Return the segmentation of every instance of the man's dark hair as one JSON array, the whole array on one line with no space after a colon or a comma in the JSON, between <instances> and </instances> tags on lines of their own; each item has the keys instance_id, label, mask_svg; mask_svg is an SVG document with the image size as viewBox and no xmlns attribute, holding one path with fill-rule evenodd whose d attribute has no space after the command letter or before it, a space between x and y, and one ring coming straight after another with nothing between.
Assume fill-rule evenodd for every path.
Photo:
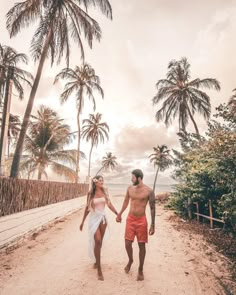
<instances>
[{"instance_id":1,"label":"man's dark hair","mask_svg":"<svg viewBox=\"0 0 236 295\"><path fill-rule=\"evenodd\" d=\"M138 169L136 169L132 171L132 174L136 176L136 178L137 178L141 177L139 178L143 179L143 175L144 177L142 170Z\"/></svg>"}]
</instances>

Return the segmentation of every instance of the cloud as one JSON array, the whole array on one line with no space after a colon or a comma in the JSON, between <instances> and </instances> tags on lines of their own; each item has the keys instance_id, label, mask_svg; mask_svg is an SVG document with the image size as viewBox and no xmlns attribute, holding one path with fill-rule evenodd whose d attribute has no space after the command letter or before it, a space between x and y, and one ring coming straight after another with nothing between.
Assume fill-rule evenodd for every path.
<instances>
[{"instance_id":1,"label":"cloud","mask_svg":"<svg viewBox=\"0 0 236 295\"><path fill-rule=\"evenodd\" d=\"M223 9L217 9L208 22L206 27L198 33L194 46L196 54L192 61L194 71L200 78L208 77L217 78L221 84L221 92L217 93L212 91L209 92L210 94L212 106L212 111L214 112L216 106L223 102L227 102L231 94L232 90L236 86L235 79L235 73L236 63L235 59L231 58L234 54L236 50L236 43L234 37L236 33L236 9L233 5L229 7L230 2L228 2L228 6Z\"/></svg>"},{"instance_id":2,"label":"cloud","mask_svg":"<svg viewBox=\"0 0 236 295\"><path fill-rule=\"evenodd\" d=\"M127 125L117 134L114 145L115 145L117 154L123 158L132 159L138 158L140 159L144 159L152 152L152 148L163 144L167 145L170 148L178 145L178 138L174 130L168 129L162 124L158 124L154 125L141 127L131 126Z\"/></svg>"},{"instance_id":3,"label":"cloud","mask_svg":"<svg viewBox=\"0 0 236 295\"><path fill-rule=\"evenodd\" d=\"M116 136L113 149L114 153L117 158L118 166L112 171L104 171L100 172L104 175L106 182L119 183L129 183L132 170L139 168L143 170L145 175L145 180L148 184L152 183L155 176L155 170L148 157L152 152L154 146L165 144L167 145L169 149L173 148L179 145L178 138L175 132L174 128L167 129L163 124L150 125L142 127L137 127L130 125L124 126ZM163 184L168 183L173 183L173 179L170 179L171 169L165 172L159 174L159 179ZM96 158L93 162L92 174L101 167L101 159Z\"/></svg>"}]
</instances>

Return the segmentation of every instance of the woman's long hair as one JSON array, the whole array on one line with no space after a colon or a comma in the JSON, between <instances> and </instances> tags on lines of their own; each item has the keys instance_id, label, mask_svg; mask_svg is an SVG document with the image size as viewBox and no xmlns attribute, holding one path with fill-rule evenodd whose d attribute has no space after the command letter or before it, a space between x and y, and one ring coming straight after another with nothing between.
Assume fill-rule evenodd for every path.
<instances>
[{"instance_id":1,"label":"woman's long hair","mask_svg":"<svg viewBox=\"0 0 236 295\"><path fill-rule=\"evenodd\" d=\"M93 200L96 193L96 180L98 181L101 177L103 180L103 176L99 175L96 175L96 176L92 178L91 183L91 189L88 193L88 205L91 205L93 208L93 204L92 200ZM108 199L108 194L104 188L103 187L101 188L104 193L105 198Z\"/></svg>"},{"instance_id":2,"label":"woman's long hair","mask_svg":"<svg viewBox=\"0 0 236 295\"><path fill-rule=\"evenodd\" d=\"M96 191L96 179L98 182L99 178L102 178L103 180L103 176L99 175L96 175L96 176L92 178L91 183L92 181L91 186L90 195L91 199L93 199L95 195ZM101 188L104 193L106 194L106 193L103 187Z\"/></svg>"}]
</instances>

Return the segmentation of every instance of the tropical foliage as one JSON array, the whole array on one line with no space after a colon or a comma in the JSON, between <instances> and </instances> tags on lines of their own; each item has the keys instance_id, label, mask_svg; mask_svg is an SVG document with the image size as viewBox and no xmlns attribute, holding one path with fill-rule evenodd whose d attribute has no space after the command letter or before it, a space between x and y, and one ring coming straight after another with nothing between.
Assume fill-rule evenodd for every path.
<instances>
[{"instance_id":1,"label":"tropical foliage","mask_svg":"<svg viewBox=\"0 0 236 295\"><path fill-rule=\"evenodd\" d=\"M56 77L55 82L57 82L60 78L68 80L66 84L63 92L61 95L61 103L66 102L73 93L75 94L77 109L77 116L78 134L77 151L76 166L76 170L77 176L79 172L80 145L81 137L80 116L82 112L85 101L85 97L92 101L93 107L95 111L96 105L96 101L93 92L96 91L103 97L104 95L103 90L100 85L100 81L99 77L95 73L95 71L89 64L85 63L80 67L76 65L75 70L68 68L63 69ZM78 175L77 177L76 181L78 181Z\"/></svg>"},{"instance_id":2,"label":"tropical foliage","mask_svg":"<svg viewBox=\"0 0 236 295\"><path fill-rule=\"evenodd\" d=\"M21 130L14 155L11 173L12 177L18 177L20 159L23 151L23 147L29 121L41 75L46 58L50 57L52 66L56 60L58 64L63 57L67 62L67 66L69 66L69 61L71 45L71 40L75 41L80 51L81 57L84 58L84 51L82 39L82 34L85 39L91 48L95 38L98 42L101 38L101 29L98 23L88 15L88 10L91 6L100 9L108 18L112 18L112 10L108 0L98 0L94 1L86 0L79 1L71 0L56 0L52 1L46 0L27 0L16 4L7 12L7 28L11 37L15 36L20 32L22 28L30 26L37 21L37 28L31 42L31 50L34 60L38 62L38 66L37 71L26 109Z\"/></svg>"},{"instance_id":3,"label":"tropical foliage","mask_svg":"<svg viewBox=\"0 0 236 295\"><path fill-rule=\"evenodd\" d=\"M104 155L102 162L102 166L98 171L96 174L97 176L104 168L105 170L110 169L112 170L119 164L115 161L117 160L116 156L115 156L110 152L109 152L105 154L107 155L105 157Z\"/></svg>"},{"instance_id":4,"label":"tropical foliage","mask_svg":"<svg viewBox=\"0 0 236 295\"><path fill-rule=\"evenodd\" d=\"M231 225L236 231L236 139L236 114L234 110L234 106L231 101L230 103L218 106L215 117L220 118L222 122L213 120L209 122L207 134L203 142L199 143L195 134L190 134L184 133L180 134L182 148L182 152L174 150L175 156L175 163L176 167L173 176L179 182L173 195L172 204L181 214L187 214L186 207L187 200L199 201L203 214L209 215L207 204L208 200L212 200L214 215L225 220L226 224Z\"/></svg>"},{"instance_id":5,"label":"tropical foliage","mask_svg":"<svg viewBox=\"0 0 236 295\"><path fill-rule=\"evenodd\" d=\"M152 163L153 163L155 168L156 168L156 172L153 187L153 191L155 192L156 183L159 171L164 171L172 165L172 158L170 154L170 149L169 151L166 145L162 145L160 146L158 145L157 147L153 147L154 153L153 153L149 156L151 164Z\"/></svg>"},{"instance_id":6,"label":"tropical foliage","mask_svg":"<svg viewBox=\"0 0 236 295\"><path fill-rule=\"evenodd\" d=\"M36 171L38 173L37 178L41 180L42 176L48 178L47 170L50 167L52 171L58 175L62 175L67 179L74 182L76 177L75 168L76 156L77 150L66 150L65 147L72 142L73 136L70 131L70 127L64 123L64 120L59 118L58 114L50 108L41 105L37 113L37 116L33 116L29 126L29 130L25 142L25 154L21 163L21 172L31 178Z\"/></svg>"},{"instance_id":7,"label":"tropical foliage","mask_svg":"<svg viewBox=\"0 0 236 295\"><path fill-rule=\"evenodd\" d=\"M21 101L24 97L24 91L23 84L29 85L31 88L33 80L33 76L27 71L22 69L20 65L22 63L26 64L28 63L28 59L26 55L22 53L18 53L16 50L11 47L4 45L0 45L0 105L3 103L4 95L6 89L7 79L10 67L13 71L13 78L12 76L13 88L14 92L16 92L18 96Z\"/></svg>"},{"instance_id":8,"label":"tropical foliage","mask_svg":"<svg viewBox=\"0 0 236 295\"><path fill-rule=\"evenodd\" d=\"M21 122L19 116L15 115L14 115L10 113L9 117L8 134L8 149L7 154L9 158L10 154L10 151L11 147L15 144L19 134L21 126ZM0 129L2 125L2 118L0 118Z\"/></svg>"},{"instance_id":9,"label":"tropical foliage","mask_svg":"<svg viewBox=\"0 0 236 295\"><path fill-rule=\"evenodd\" d=\"M162 119L168 127L176 117L178 117L179 131L186 131L186 127L191 119L197 135L200 137L198 126L194 116L197 112L202 115L203 115L204 119L208 121L210 117L211 111L210 97L203 90L204 88L209 89L214 89L219 91L220 87L219 83L216 79L208 78L201 79L197 78L191 80L190 71L190 65L185 57L178 61L174 60L169 63L166 79L161 79L156 83L157 93L153 99L153 105L157 104L164 100L161 108L156 112L156 119L159 123Z\"/></svg>"},{"instance_id":10,"label":"tropical foliage","mask_svg":"<svg viewBox=\"0 0 236 295\"><path fill-rule=\"evenodd\" d=\"M89 154L88 176L88 180L90 177L91 161L92 151L94 147L97 147L99 143L104 143L106 138L108 141L109 137L108 133L109 131L109 127L107 123L105 122L101 122L102 116L102 114L98 113L96 114L90 114L88 119L83 120L82 137L85 138L87 142L91 141L91 146Z\"/></svg>"}]
</instances>

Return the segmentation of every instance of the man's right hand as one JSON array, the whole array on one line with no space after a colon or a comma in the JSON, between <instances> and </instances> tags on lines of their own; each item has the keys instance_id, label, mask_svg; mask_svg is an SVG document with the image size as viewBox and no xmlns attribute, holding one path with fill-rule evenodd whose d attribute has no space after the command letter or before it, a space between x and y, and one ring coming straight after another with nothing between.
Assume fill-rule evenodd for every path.
<instances>
[{"instance_id":1,"label":"man's right hand","mask_svg":"<svg viewBox=\"0 0 236 295\"><path fill-rule=\"evenodd\" d=\"M121 223L122 219L121 214L117 214L116 221L116 222Z\"/></svg>"}]
</instances>

